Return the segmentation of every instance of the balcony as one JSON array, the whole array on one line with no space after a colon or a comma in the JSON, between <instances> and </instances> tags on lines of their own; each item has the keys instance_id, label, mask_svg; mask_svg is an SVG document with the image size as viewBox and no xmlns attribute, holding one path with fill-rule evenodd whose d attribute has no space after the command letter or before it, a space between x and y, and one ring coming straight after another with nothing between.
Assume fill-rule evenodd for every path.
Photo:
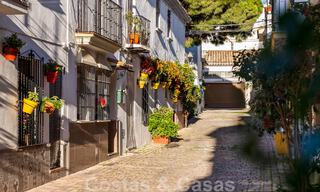
<instances>
[{"instance_id":1,"label":"balcony","mask_svg":"<svg viewBox=\"0 0 320 192\"><path fill-rule=\"evenodd\" d=\"M27 0L0 0L0 13L7 15L25 14L27 14L27 9L28 11L29 4Z\"/></svg>"},{"instance_id":2,"label":"balcony","mask_svg":"<svg viewBox=\"0 0 320 192\"><path fill-rule=\"evenodd\" d=\"M149 52L150 44L150 20L147 19L141 16L133 16L134 22L129 23L127 18L128 30L128 36L127 41L125 47L128 50L132 52Z\"/></svg>"},{"instance_id":3,"label":"balcony","mask_svg":"<svg viewBox=\"0 0 320 192\"><path fill-rule=\"evenodd\" d=\"M122 40L122 8L117 4L111 0L78 0L78 26L76 32L76 41L77 45L98 51L103 52L109 52L113 53L121 48Z\"/></svg>"}]
</instances>

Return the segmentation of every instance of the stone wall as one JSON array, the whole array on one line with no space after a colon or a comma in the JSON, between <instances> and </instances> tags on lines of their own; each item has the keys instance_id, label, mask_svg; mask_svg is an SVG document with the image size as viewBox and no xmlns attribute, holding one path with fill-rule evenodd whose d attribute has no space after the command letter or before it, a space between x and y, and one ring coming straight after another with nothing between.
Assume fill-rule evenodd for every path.
<instances>
[{"instance_id":1,"label":"stone wall","mask_svg":"<svg viewBox=\"0 0 320 192\"><path fill-rule=\"evenodd\" d=\"M50 148L45 145L34 146L26 147L17 151L13 150L4 150L0 151L0 192L18 192L28 190L44 184L50 181L57 179L66 175L66 173L62 168L60 171L50 172Z\"/></svg>"}]
</instances>

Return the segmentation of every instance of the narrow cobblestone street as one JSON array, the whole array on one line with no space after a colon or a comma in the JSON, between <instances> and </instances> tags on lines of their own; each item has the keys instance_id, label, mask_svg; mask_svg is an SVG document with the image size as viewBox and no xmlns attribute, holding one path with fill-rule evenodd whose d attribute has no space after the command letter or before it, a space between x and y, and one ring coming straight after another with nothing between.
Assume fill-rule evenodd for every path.
<instances>
[{"instance_id":1,"label":"narrow cobblestone street","mask_svg":"<svg viewBox=\"0 0 320 192\"><path fill-rule=\"evenodd\" d=\"M258 140L258 144L263 151L265 156L265 163L256 164L250 161L248 157L242 155L241 150L243 141L250 141L248 134L248 128L244 126L239 126L244 118L248 118L248 116L244 111L232 110L207 110L200 116L199 120L188 128L184 129L179 132L181 140L170 144L168 146L150 145L130 153L125 156L116 158L102 163L91 168L41 186L30 191L31 192L55 192L64 191L73 192L138 191L232 191L240 192L241 191L259 191L263 192L276 191L278 185L283 182L283 178L278 177L283 171L280 164L275 161L274 157L273 141L271 136L266 135Z\"/></svg>"}]
</instances>

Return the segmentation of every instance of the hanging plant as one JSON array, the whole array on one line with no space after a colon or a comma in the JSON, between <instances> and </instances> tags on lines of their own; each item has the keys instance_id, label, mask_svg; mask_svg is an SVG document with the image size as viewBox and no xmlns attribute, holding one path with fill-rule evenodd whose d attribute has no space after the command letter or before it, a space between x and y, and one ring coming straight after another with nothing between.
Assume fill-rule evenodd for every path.
<instances>
[{"instance_id":1,"label":"hanging plant","mask_svg":"<svg viewBox=\"0 0 320 192\"><path fill-rule=\"evenodd\" d=\"M15 33L10 36L5 38L5 42L3 44L3 54L6 59L10 61L14 61L15 60L17 56L19 51L25 44L22 40L18 38L16 33Z\"/></svg>"},{"instance_id":2,"label":"hanging plant","mask_svg":"<svg viewBox=\"0 0 320 192\"><path fill-rule=\"evenodd\" d=\"M39 99L39 94L37 92L33 92L29 91L28 93L28 97L23 99L23 112L28 114L32 114L34 110L38 105Z\"/></svg>"},{"instance_id":3,"label":"hanging plant","mask_svg":"<svg viewBox=\"0 0 320 192\"><path fill-rule=\"evenodd\" d=\"M56 96L54 96L50 98L49 97L45 97L42 99L41 106L40 108L42 112L48 113L51 114L57 109L57 110L61 109L62 105L63 107L64 102L65 101Z\"/></svg>"},{"instance_id":4,"label":"hanging plant","mask_svg":"<svg viewBox=\"0 0 320 192\"><path fill-rule=\"evenodd\" d=\"M47 77L47 81L52 84L54 84L56 81L59 73L61 73L63 69L61 65L60 65L56 62L52 60L48 60L50 61L46 64L44 70L45 68L45 74Z\"/></svg>"}]
</instances>

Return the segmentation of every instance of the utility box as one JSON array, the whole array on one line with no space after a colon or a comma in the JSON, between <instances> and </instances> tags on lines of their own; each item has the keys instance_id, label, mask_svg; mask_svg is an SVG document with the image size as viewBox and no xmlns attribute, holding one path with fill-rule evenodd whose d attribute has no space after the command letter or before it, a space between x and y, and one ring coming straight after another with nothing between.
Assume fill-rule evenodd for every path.
<instances>
[{"instance_id":1,"label":"utility box","mask_svg":"<svg viewBox=\"0 0 320 192\"><path fill-rule=\"evenodd\" d=\"M117 90L116 99L117 104L123 104L124 102L124 92L126 91L122 90Z\"/></svg>"}]
</instances>

